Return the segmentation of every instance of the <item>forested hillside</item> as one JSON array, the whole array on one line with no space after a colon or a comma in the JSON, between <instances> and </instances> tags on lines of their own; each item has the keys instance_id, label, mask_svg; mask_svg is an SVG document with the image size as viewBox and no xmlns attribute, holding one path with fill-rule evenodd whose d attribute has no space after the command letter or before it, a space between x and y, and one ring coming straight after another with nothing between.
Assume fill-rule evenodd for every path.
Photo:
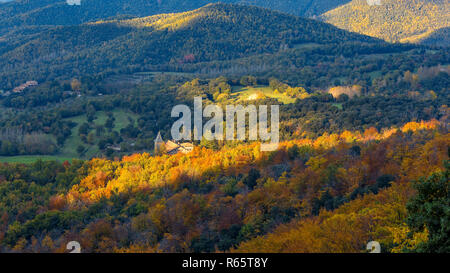
<instances>
[{"instance_id":1,"label":"forested hillside","mask_svg":"<svg viewBox=\"0 0 450 273\"><path fill-rule=\"evenodd\" d=\"M321 18L327 22L344 29L375 37L381 38L387 41L418 42L430 44L447 45L449 41L448 33L439 30L449 26L449 0L403 0L399 1L391 0L381 0L381 5L369 5L368 0L297 0L281 1L259 0L195 0L191 1L173 0L156 1L136 0L131 3L127 0L83 0L81 5L69 5L63 0L42 0L38 1L18 0L0 4L0 35L14 30L18 28L27 28L39 26L75 25L102 20L117 18L142 17L166 13L184 12L199 8L207 4L220 2L234 4L254 5L303 17ZM430 35L438 38L427 39Z\"/></svg>"},{"instance_id":2,"label":"forested hillside","mask_svg":"<svg viewBox=\"0 0 450 273\"><path fill-rule=\"evenodd\" d=\"M76 160L63 163L38 161L32 165L0 164L0 251L37 252L64 252L67 241L76 240L82 244L84 252L193 252L240 251L289 252L364 252L367 241L374 240L382 242L383 252L400 251L418 251L425 247L432 247L428 251L444 251L448 244L448 233L442 232L445 221L433 225L428 218L416 218L428 200L437 209L432 212L448 220L448 169L444 173L450 141L448 131L436 121L413 123L395 128L326 134L314 139L303 138L283 143L278 151L267 153L261 152L258 143L214 150L198 147L192 154L154 157L147 154L135 154L115 161L98 158L84 163ZM417 200L411 199L414 195L413 182L433 174L432 180L440 183L416 182L418 191Z\"/></svg>"},{"instance_id":3,"label":"forested hillside","mask_svg":"<svg viewBox=\"0 0 450 273\"><path fill-rule=\"evenodd\" d=\"M225 4L211 4L199 9L185 13L161 15L127 20L104 21L77 26L60 27L36 34L31 33L18 40L16 36L9 35L7 40L0 42L0 72L2 76L0 84L1 89L12 88L15 80L33 78L40 81L53 79L61 75L72 77L79 75L112 72L130 72L165 69L164 65L181 65L185 63L193 63L234 59L259 54L276 52L310 43L339 45L346 42L361 43L378 43L376 39L344 31L327 24L260 8Z\"/></svg>"},{"instance_id":4,"label":"forested hillside","mask_svg":"<svg viewBox=\"0 0 450 273\"><path fill-rule=\"evenodd\" d=\"M324 133L341 133L346 130L364 130L372 126L378 129L400 125L412 120L429 120L434 118L446 123L449 119L449 67L440 64L448 62L450 57L447 51L435 51L425 52L417 49L390 54L375 54L381 50L394 50L388 47L375 46L351 46L302 49L266 56L256 55L249 59L241 59L228 63L216 63L214 68L202 67L217 73L246 73L260 67L260 62L272 64L256 74L250 74L200 78L200 74L147 72L107 77L82 77L69 80L52 80L18 93L4 93L0 98L0 156L8 156L0 159L9 161L11 156L50 155L62 160L75 158L110 157L121 156L136 152L153 150L153 142L159 130L167 140L170 136L170 127L175 120L170 118L170 112L173 106L181 103L191 105L195 96L201 96L206 104L281 104L280 131L282 140L294 139L304 136L316 137ZM374 54L358 55L372 50ZM221 144L204 146L220 148ZM110 147L118 147L121 151L115 151Z\"/></svg>"},{"instance_id":5,"label":"forested hillside","mask_svg":"<svg viewBox=\"0 0 450 273\"><path fill-rule=\"evenodd\" d=\"M302 62L312 59L317 63L319 59L312 56L317 52L335 57L339 56L384 53L395 53L413 48L386 44L363 35L347 32L317 21L297 17L261 8L226 4L214 4L195 10L182 13L158 15L128 19L114 19L79 25L54 27L45 25L22 28L16 28L3 35L0 41L0 90L12 89L24 81L32 79L40 82L64 77L65 79L84 76L119 74L147 71L156 72L190 72L205 74L248 74L266 71L281 71L270 67L282 65L284 71L297 66ZM434 9L437 14L420 15L421 20L431 20L444 26L446 21L444 5L435 5L430 8L428 4L419 10L424 13ZM421 38L424 44L445 43L448 32L445 27ZM377 14L387 14L398 7L385 4L389 7L388 12L379 11L383 6L367 6L372 10ZM410 25L403 22L392 24L385 24L399 32L405 33L400 27ZM234 60L254 56L253 60L241 60L239 64L226 62L224 69L222 61ZM359 19L354 22L360 27L366 24L372 29L373 24ZM298 53L303 51L308 48L311 54L303 54L308 60L300 59ZM416 28L426 28L426 23L417 24L411 21L410 24ZM234 71L230 66L246 71ZM441 27L434 23L432 29ZM381 28L381 33L390 33ZM277 54L271 57L265 53ZM321 58L321 62L328 60Z\"/></svg>"},{"instance_id":6,"label":"forested hillside","mask_svg":"<svg viewBox=\"0 0 450 273\"><path fill-rule=\"evenodd\" d=\"M450 252L449 222L450 90L450 50L434 45L448 43L448 1L429 0L397 1L381 0L381 5L369 6L367 1L327 0L227 0L220 4L215 1L147 0L81 0L81 6L70 6L61 0L19 0L0 5L0 252L67 252L66 242L79 241L83 252L355 252L365 252L368 241L379 241L383 252ZM180 103L192 107L194 97L201 97L203 106L254 105L280 105L279 125L280 145L276 151L262 152L259 140L226 141L205 139L192 141L192 152L173 154L154 148L156 135L171 140L172 108ZM316 16L326 12L322 19L337 25L296 16ZM419 42L423 44L391 43L383 40Z\"/></svg>"},{"instance_id":7,"label":"forested hillside","mask_svg":"<svg viewBox=\"0 0 450 273\"><path fill-rule=\"evenodd\" d=\"M22 0L19 0L4 4L0 4L0 32L11 27L45 25L69 25L78 24L95 21L121 15L128 15L140 17L166 13L183 12L199 8L209 3L221 2L226 3L239 3L258 6L286 12L295 15L308 17L321 14L342 4L348 2L348 0L318 0L314 1L306 0L273 1L265 0L191 0L187 1L181 0L166 0L162 1L152 0L133 0L132 2L128 0L82 0L80 6L74 5L67 5L66 0L40 0L36 1Z\"/></svg>"},{"instance_id":8,"label":"forested hillside","mask_svg":"<svg viewBox=\"0 0 450 273\"><path fill-rule=\"evenodd\" d=\"M62 160L73 158L114 157L153 149L153 140L159 130L167 138L174 120L170 120L170 108L179 103L191 104L194 96L202 96L206 103L272 103L282 104L281 136L284 141L302 136L316 137L324 133L340 133L345 130L364 130L372 126L378 129L400 125L406 122L435 119L445 122L448 116L450 55L447 50L404 44L391 44L365 36L344 31L327 24L260 8L216 3L194 11L122 20L101 21L77 26L65 26L56 28L38 27L26 31L17 30L0 44L0 84L0 155L8 162L11 156L49 156ZM36 80L40 84L18 92L11 91L28 80Z\"/></svg>"},{"instance_id":9,"label":"forested hillside","mask_svg":"<svg viewBox=\"0 0 450 273\"><path fill-rule=\"evenodd\" d=\"M320 17L327 22L346 30L352 31L393 42L423 42L449 46L449 41L448 31L441 30L450 27L450 2L447 0L381 0L379 5L369 5L366 0L353 0L353 1L328 12ZM426 40L430 37L438 36L432 40Z\"/></svg>"}]
</instances>

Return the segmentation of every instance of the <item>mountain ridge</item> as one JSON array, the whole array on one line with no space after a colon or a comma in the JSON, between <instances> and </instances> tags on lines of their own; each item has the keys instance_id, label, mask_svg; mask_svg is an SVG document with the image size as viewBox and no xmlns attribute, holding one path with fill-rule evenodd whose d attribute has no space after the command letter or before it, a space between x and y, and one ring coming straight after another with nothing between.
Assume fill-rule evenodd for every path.
<instances>
[{"instance_id":1,"label":"mountain ridge","mask_svg":"<svg viewBox=\"0 0 450 273\"><path fill-rule=\"evenodd\" d=\"M308 17L318 15L328 10L338 6L349 0L321 0L317 1L301 0L293 0L284 2L276 2L264 0L245 1L241 0L223 0L219 1L209 0L181 1L183 0L157 1L134 0L132 4L125 0L105 1L107 0L82 0L81 5L69 5L63 0L42 0L38 1L20 0L0 4L1 8L0 13L0 26L7 27L38 25L67 25L80 24L104 19L121 15L130 15L138 17L148 16L165 13L174 13L183 12L199 8L209 3L222 3L253 5L289 13L293 15Z\"/></svg>"},{"instance_id":2,"label":"mountain ridge","mask_svg":"<svg viewBox=\"0 0 450 273\"><path fill-rule=\"evenodd\" d=\"M116 20L84 24L79 26L62 26L40 33L21 44L13 39L15 45L8 51L8 42L4 47L0 46L0 63L4 64L2 73L6 74L12 71L31 71L37 64L50 75L55 68L67 72L84 70L88 73L98 73L101 67L116 68L137 65L159 65L167 63L227 60L265 53L273 53L279 51L281 47L293 47L302 43L335 44L346 42L358 42L379 43L379 40L345 31L325 23L257 7L228 4L210 4L199 9L183 13L158 15L148 17L124 20ZM185 60L184 57L193 55L194 60ZM176 26L181 23L183 27Z\"/></svg>"},{"instance_id":3,"label":"mountain ridge","mask_svg":"<svg viewBox=\"0 0 450 273\"><path fill-rule=\"evenodd\" d=\"M448 45L450 40L445 28L450 26L450 4L448 0L402 0L398 1L390 0L380 0L380 4L370 3L366 0L293 0L276 2L268 0L199 0L189 1L175 0L157 1L135 0L132 4L127 0L117 0L113 1L101 0L83 0L80 5L69 5L63 0L42 0L38 1L18 0L13 2L0 3L0 36L16 29L37 26L79 25L84 23L130 17L144 17L161 14L186 12L200 8L210 3L238 4L262 7L301 17L308 17L321 20L346 30L382 39L389 42L409 42L436 45Z\"/></svg>"},{"instance_id":4,"label":"mountain ridge","mask_svg":"<svg viewBox=\"0 0 450 273\"><path fill-rule=\"evenodd\" d=\"M352 1L328 12L319 17L324 21L346 30L383 39L390 42L419 43L424 40L433 35L439 35L440 45L448 46L449 36L445 31L440 34L440 30L450 27L450 0L382 0L379 5L369 5L366 0L352 0Z\"/></svg>"}]
</instances>

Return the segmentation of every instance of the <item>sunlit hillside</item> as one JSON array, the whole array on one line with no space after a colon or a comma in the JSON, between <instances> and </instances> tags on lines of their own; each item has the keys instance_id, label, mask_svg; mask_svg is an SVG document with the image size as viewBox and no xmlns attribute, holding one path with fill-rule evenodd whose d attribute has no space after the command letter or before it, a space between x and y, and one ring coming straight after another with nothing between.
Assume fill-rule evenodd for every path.
<instances>
[{"instance_id":1,"label":"sunlit hillside","mask_svg":"<svg viewBox=\"0 0 450 273\"><path fill-rule=\"evenodd\" d=\"M261 0L170 0L159 1L153 0L133 0L131 5L129 0L82 0L82 5L67 5L66 0L41 0L37 1L19 0L8 3L1 3L5 1L0 1L0 33L4 30L11 28L48 25L69 25L80 24L120 16L147 16L168 13L183 12L193 10L201 7L207 4L220 2L224 3L253 5L280 11L294 15L306 17L316 16L334 8L349 1L350 0L295 0L283 1Z\"/></svg>"},{"instance_id":2,"label":"sunlit hillside","mask_svg":"<svg viewBox=\"0 0 450 273\"><path fill-rule=\"evenodd\" d=\"M153 157L148 154L137 154L117 160L97 158L84 163L80 161L60 163L38 161L30 165L0 164L0 245L4 251L36 252L64 252L67 240L75 240L81 243L85 252L214 252L231 250L241 252L364 252L367 240L380 240L385 252L415 250L420 242L430 245L447 237L438 230L424 228L428 222L418 228L414 239L406 233L415 226L407 221L407 217L416 217L417 209L406 203L414 201L413 182L435 173L434 180L449 179L442 171L448 156L449 134L437 121L409 123L399 128L387 128L381 132L372 127L363 132L346 131L341 134L325 134L315 139L298 139L282 143L278 151L267 153L261 152L257 143L225 147L217 151L198 147L191 154ZM424 198L438 198L443 191L438 188L425 191L420 189L430 184L421 181L417 187ZM437 199L433 206L445 206L441 199ZM448 181L443 180L437 187L448 186ZM418 206L424 202L418 200Z\"/></svg>"},{"instance_id":3,"label":"sunlit hillside","mask_svg":"<svg viewBox=\"0 0 450 273\"><path fill-rule=\"evenodd\" d=\"M0 82L1 88L10 83L8 79L16 80L23 74L39 79L51 75L56 76L67 73L93 74L102 72L133 69L155 69L157 65L177 64L234 59L258 54L279 52L283 46L288 48L307 43L330 44L339 44L347 42L364 43L381 43L375 39L342 30L322 22L298 17L262 8L227 4L211 4L199 9L183 13L158 15L128 20L115 20L72 26L57 27L37 34L32 32L22 37L9 36L0 42L0 73L3 73Z\"/></svg>"},{"instance_id":4,"label":"sunlit hillside","mask_svg":"<svg viewBox=\"0 0 450 273\"><path fill-rule=\"evenodd\" d=\"M387 41L396 42L420 42L441 29L450 26L450 2L447 0L380 0L381 5L369 5L367 0L353 0L353 1L328 12L320 17L327 22L344 29L383 39ZM441 38L440 44L448 45L448 31Z\"/></svg>"}]
</instances>

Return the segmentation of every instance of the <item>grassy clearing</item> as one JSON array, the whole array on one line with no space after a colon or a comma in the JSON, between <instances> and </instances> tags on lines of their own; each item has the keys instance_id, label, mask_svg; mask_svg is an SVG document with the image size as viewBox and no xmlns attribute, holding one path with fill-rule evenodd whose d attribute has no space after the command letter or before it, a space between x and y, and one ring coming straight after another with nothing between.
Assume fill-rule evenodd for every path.
<instances>
[{"instance_id":1,"label":"grassy clearing","mask_svg":"<svg viewBox=\"0 0 450 273\"><path fill-rule=\"evenodd\" d=\"M152 81L156 76L168 76L189 77L187 78L193 77L194 74L190 73L176 72L136 72L138 73L128 74L122 74L110 76L106 82L111 83L122 83L141 84L143 83Z\"/></svg>"},{"instance_id":2,"label":"grassy clearing","mask_svg":"<svg viewBox=\"0 0 450 273\"><path fill-rule=\"evenodd\" d=\"M343 109L343 107L342 103L333 103L331 104L341 110Z\"/></svg>"},{"instance_id":3,"label":"grassy clearing","mask_svg":"<svg viewBox=\"0 0 450 273\"><path fill-rule=\"evenodd\" d=\"M5 163L26 163L24 164L32 163L38 160L39 159L46 161L56 161L63 162L67 160L67 161L71 162L73 158L60 156L44 155L24 155L22 156L12 156L6 157L4 156L0 157L0 162Z\"/></svg>"},{"instance_id":4,"label":"grassy clearing","mask_svg":"<svg viewBox=\"0 0 450 273\"><path fill-rule=\"evenodd\" d=\"M243 87L245 86L235 86L233 88L231 96L233 100L237 102L240 101L245 101L252 100L258 97L258 94L262 94L267 97L276 99L283 104L287 104L294 103L295 99L281 93L274 93L274 91L271 87L267 86Z\"/></svg>"},{"instance_id":5,"label":"grassy clearing","mask_svg":"<svg viewBox=\"0 0 450 273\"><path fill-rule=\"evenodd\" d=\"M137 72L132 75L137 76L149 76L166 75L183 76L189 76L193 75L193 73L177 72Z\"/></svg>"},{"instance_id":6,"label":"grassy clearing","mask_svg":"<svg viewBox=\"0 0 450 273\"><path fill-rule=\"evenodd\" d=\"M72 134L66 141L64 145L56 155L37 155L5 156L0 156L0 162L15 163L32 163L39 159L47 161L55 160L58 161L63 162L67 160L70 162L72 159L81 157L76 150L78 146L83 145L87 150L82 158L87 159L99 155L99 151L96 140L95 145L88 145L82 141L78 134L78 130L81 125L87 121L86 114L66 119L78 124L72 129ZM112 112L115 118L114 127L112 130L119 132L130 123L129 118L131 118L136 122L138 116L132 113L122 110L116 109ZM102 111L96 113L96 119L92 122L96 125L104 125L108 117L106 113Z\"/></svg>"},{"instance_id":7,"label":"grassy clearing","mask_svg":"<svg viewBox=\"0 0 450 273\"><path fill-rule=\"evenodd\" d=\"M296 49L300 49L309 50L314 49L320 47L321 47L321 45L316 43L301 43L303 44L298 44L294 45L295 50Z\"/></svg>"},{"instance_id":8,"label":"grassy clearing","mask_svg":"<svg viewBox=\"0 0 450 273\"><path fill-rule=\"evenodd\" d=\"M380 71L372 71L374 72L370 72L369 75L371 79L381 78L380 77L382 76L382 72Z\"/></svg>"}]
</instances>

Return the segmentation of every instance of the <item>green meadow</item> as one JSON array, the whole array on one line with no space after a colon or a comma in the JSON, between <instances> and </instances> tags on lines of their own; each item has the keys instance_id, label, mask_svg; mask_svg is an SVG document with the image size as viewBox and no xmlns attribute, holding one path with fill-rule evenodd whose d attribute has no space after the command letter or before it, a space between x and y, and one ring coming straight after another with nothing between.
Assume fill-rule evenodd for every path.
<instances>
[{"instance_id":1,"label":"green meadow","mask_svg":"<svg viewBox=\"0 0 450 273\"><path fill-rule=\"evenodd\" d=\"M99 155L99 149L97 145L97 141L92 145L87 144L82 141L78 133L79 128L83 123L87 123L87 119L86 115L82 115L66 119L74 122L78 124L72 129L72 134L66 141L64 145L60 151L60 156L67 157L80 157L76 150L78 146L83 145L81 146L87 147L83 157L86 158L90 158ZM132 113L123 110L115 109L112 113L115 119L113 131L119 131L129 125L129 118L131 118L135 121L137 120L138 116ZM106 113L102 111L96 113L96 118L93 122L93 125L104 125L108 117Z\"/></svg>"},{"instance_id":2,"label":"green meadow","mask_svg":"<svg viewBox=\"0 0 450 273\"><path fill-rule=\"evenodd\" d=\"M20 156L1 156L0 158L0 162L5 163L32 163L38 160L39 159L46 161L56 161L63 162L67 160L67 161L71 162L73 158L55 155L24 155Z\"/></svg>"},{"instance_id":3,"label":"green meadow","mask_svg":"<svg viewBox=\"0 0 450 273\"><path fill-rule=\"evenodd\" d=\"M79 128L83 123L87 123L87 116L85 115L78 116L65 119L78 123L72 130L71 136L66 139L64 146L59 148L59 152L54 155L32 155L10 156L4 156L0 157L0 162L17 163L32 163L39 159L47 161L54 160L62 162L67 160L70 161L75 158L87 159L96 156L100 156L100 151L97 145L98 141L97 139L92 145L84 143L80 137L78 132ZM115 119L113 131L121 132L119 131L130 124L129 117L135 121L137 120L138 116L132 113L122 110L116 109L111 111ZM96 118L92 123L92 128L96 125L104 125L108 117L106 112L100 111L95 114ZM77 147L81 145L84 146L86 149L82 157L77 153Z\"/></svg>"},{"instance_id":4,"label":"green meadow","mask_svg":"<svg viewBox=\"0 0 450 273\"><path fill-rule=\"evenodd\" d=\"M277 99L280 103L287 104L294 103L295 99L286 95L282 93L275 93L271 87L267 86L258 86L250 87L238 86L234 86L232 90L231 98L236 102L240 101L244 101L253 100L257 98L261 94L265 96L265 97Z\"/></svg>"}]
</instances>

